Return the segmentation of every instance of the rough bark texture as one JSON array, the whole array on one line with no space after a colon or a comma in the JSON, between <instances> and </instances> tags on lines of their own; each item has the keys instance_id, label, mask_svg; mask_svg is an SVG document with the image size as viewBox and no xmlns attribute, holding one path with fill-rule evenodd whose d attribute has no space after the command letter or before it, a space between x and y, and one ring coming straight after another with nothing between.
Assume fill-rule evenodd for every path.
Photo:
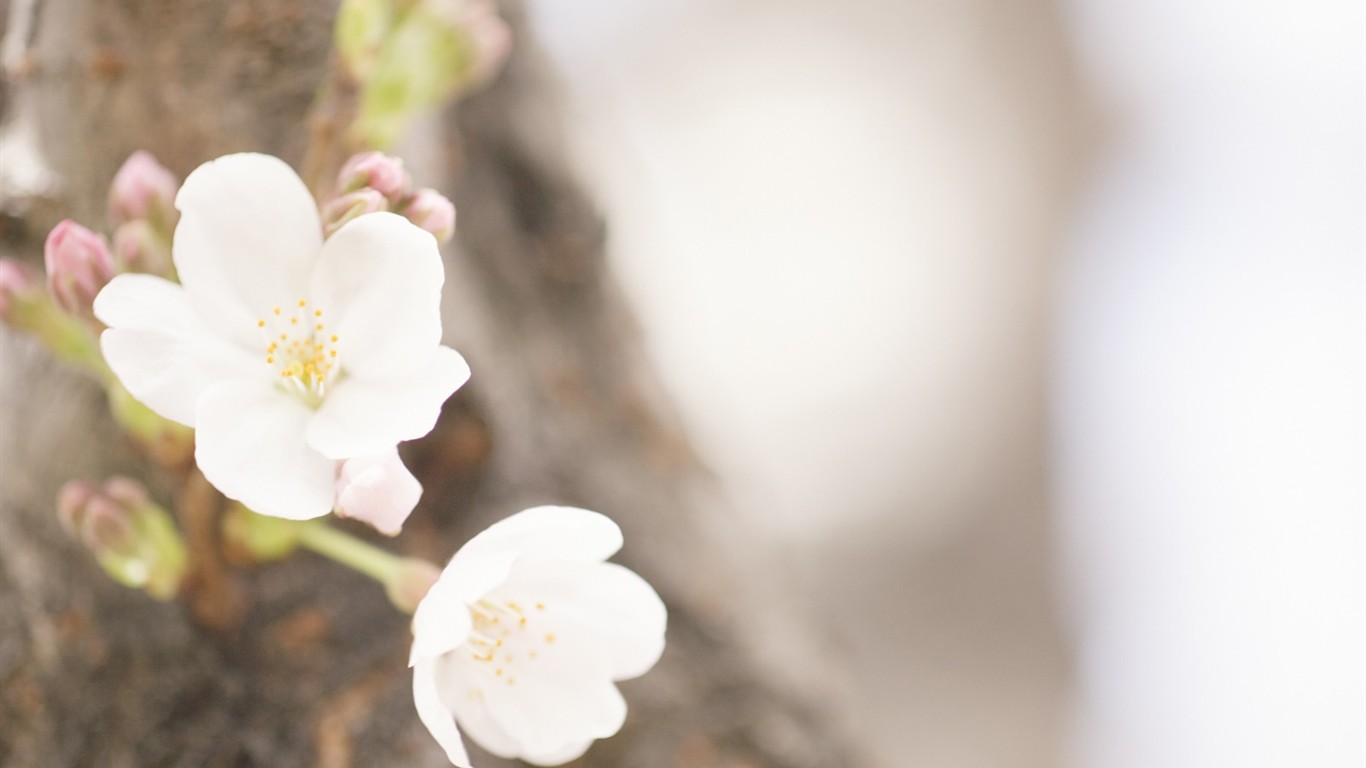
<instances>
[{"instance_id":1,"label":"rough bark texture","mask_svg":"<svg viewBox=\"0 0 1366 768\"><path fill-rule=\"evenodd\" d=\"M460 212L459 244L447 252L447 340L468 355L476 376L448 405L436 433L404 450L428 492L395 548L441 561L478 528L532 503L570 503L601 510L622 523L628 544L620 560L653 581L671 608L668 650L655 672L623 686L632 711L622 735L594 746L579 766L838 766L859 764L811 698L764 674L733 620L740 599L712 513L715 489L683 438L645 363L634 326L603 263L604 223L555 159L553 119L535 65L523 46L500 81L443 118L441 134L450 166L425 175L445 176ZM162 604L112 583L59 528L51 502L64 479L124 472L146 478L164 503L172 502L170 478L153 473L118 436L96 386L7 330L0 338L0 499L0 766L436 766L446 764L413 712L406 664L407 623L367 579L306 553L267 567L228 570L243 600L227 630L210 629L182 602ZM325 71L333 3L326 0L40 0L27 61L2 92L6 130L30 124L57 187L4 190L4 254L37 261L46 229L61 215L99 225L109 178L130 151L147 147L181 176L206 159L247 148L301 161L307 111Z\"/></svg>"}]
</instances>

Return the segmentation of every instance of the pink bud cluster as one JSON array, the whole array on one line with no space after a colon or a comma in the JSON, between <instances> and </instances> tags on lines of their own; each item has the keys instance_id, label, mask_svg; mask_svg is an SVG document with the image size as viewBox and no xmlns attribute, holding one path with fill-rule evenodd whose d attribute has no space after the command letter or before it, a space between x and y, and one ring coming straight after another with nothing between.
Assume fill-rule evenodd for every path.
<instances>
[{"instance_id":1,"label":"pink bud cluster","mask_svg":"<svg viewBox=\"0 0 1366 768\"><path fill-rule=\"evenodd\" d=\"M176 177L149 153L139 150L128 158L115 175L110 188L108 206L110 219L116 228L113 238L113 255L119 272L142 272L169 277L172 273L170 243L177 216L173 201L180 185Z\"/></svg>"},{"instance_id":2,"label":"pink bud cluster","mask_svg":"<svg viewBox=\"0 0 1366 768\"><path fill-rule=\"evenodd\" d=\"M94 298L116 273L134 271L170 276L173 271L170 255L171 234L175 219L174 199L178 186L176 178L147 152L139 151L129 157L117 172L111 185L108 202L109 216L116 228L112 250L105 237L70 219L61 221L49 234L44 244L44 258L49 292L58 306L67 313L98 328L92 309ZM20 278L12 267L7 267L0 277L0 316L6 316Z\"/></svg>"},{"instance_id":3,"label":"pink bud cluster","mask_svg":"<svg viewBox=\"0 0 1366 768\"><path fill-rule=\"evenodd\" d=\"M183 543L165 511L151 501L144 486L137 481L124 477L113 477L100 484L87 480L73 480L62 487L57 497L57 514L64 528L93 554L100 565L110 576L126 586L142 589L157 599L169 599L178 593L185 573L186 558Z\"/></svg>"},{"instance_id":4,"label":"pink bud cluster","mask_svg":"<svg viewBox=\"0 0 1366 768\"><path fill-rule=\"evenodd\" d=\"M336 195L323 205L322 214L325 232L329 235L351 220L364 214L382 211L392 211L407 218L419 227L431 233L443 244L450 241L455 231L456 214L454 206L444 195L430 188L412 189L411 180L400 159L375 151L355 154L346 161L338 175Z\"/></svg>"},{"instance_id":5,"label":"pink bud cluster","mask_svg":"<svg viewBox=\"0 0 1366 768\"><path fill-rule=\"evenodd\" d=\"M132 220L149 220L167 228L174 220L174 200L179 184L174 175L157 161L150 153L140 150L133 153L117 171L112 181L109 196L109 216L116 226Z\"/></svg>"},{"instance_id":6,"label":"pink bud cluster","mask_svg":"<svg viewBox=\"0 0 1366 768\"><path fill-rule=\"evenodd\" d=\"M87 547L98 554L111 553L128 555L135 551L135 538L132 528L132 515L135 510L150 503L145 489L137 482L125 477L113 477L101 485L89 480L70 481L60 489L57 500L58 518L68 533L77 538Z\"/></svg>"}]
</instances>

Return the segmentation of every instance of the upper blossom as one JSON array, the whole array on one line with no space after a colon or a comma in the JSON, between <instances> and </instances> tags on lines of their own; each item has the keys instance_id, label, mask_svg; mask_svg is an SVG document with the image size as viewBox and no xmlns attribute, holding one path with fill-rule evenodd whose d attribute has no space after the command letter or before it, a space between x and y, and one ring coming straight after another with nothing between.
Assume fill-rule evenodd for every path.
<instances>
[{"instance_id":1,"label":"upper blossom","mask_svg":"<svg viewBox=\"0 0 1366 768\"><path fill-rule=\"evenodd\" d=\"M129 392L160 415L196 429L196 461L207 479L226 495L263 514L302 520L333 510L339 460L388 453L398 442L423 436L433 428L443 401L469 378L469 368L457 351L441 345L440 296L445 274L434 237L400 216L380 212L355 219L324 241L318 211L305 185L282 160L262 154L235 154L202 165L187 178L175 200L181 215L174 235L173 258L180 284L145 274L117 275L95 299L94 313L108 328L100 339L105 359Z\"/></svg>"}]
</instances>

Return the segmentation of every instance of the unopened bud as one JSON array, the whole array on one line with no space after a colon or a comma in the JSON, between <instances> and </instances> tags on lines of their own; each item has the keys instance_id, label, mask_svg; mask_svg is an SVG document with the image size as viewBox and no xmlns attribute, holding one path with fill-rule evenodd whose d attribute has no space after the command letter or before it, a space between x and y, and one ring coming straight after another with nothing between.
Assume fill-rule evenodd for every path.
<instances>
[{"instance_id":1,"label":"unopened bud","mask_svg":"<svg viewBox=\"0 0 1366 768\"><path fill-rule=\"evenodd\" d=\"M21 313L27 305L43 298L44 292L37 272L26 264L10 259L0 259L0 318L9 323L17 324Z\"/></svg>"},{"instance_id":2,"label":"unopened bud","mask_svg":"<svg viewBox=\"0 0 1366 768\"><path fill-rule=\"evenodd\" d=\"M80 480L67 483L58 494L58 514L67 531L88 548L108 575L125 586L143 590L157 599L170 599L178 593L186 568L186 551L182 540L167 512L150 501L145 488L134 480L116 477L99 486L90 481Z\"/></svg>"},{"instance_id":3,"label":"unopened bud","mask_svg":"<svg viewBox=\"0 0 1366 768\"><path fill-rule=\"evenodd\" d=\"M474 54L469 77L471 87L476 87L489 81L500 71L507 59L512 47L512 34L509 25L498 15L493 3L482 0L476 0L470 4L465 23L466 28L473 42Z\"/></svg>"},{"instance_id":4,"label":"unopened bud","mask_svg":"<svg viewBox=\"0 0 1366 768\"><path fill-rule=\"evenodd\" d=\"M135 219L122 223L115 232L113 240L113 252L117 272L137 272L169 277L173 272L170 248L167 239L146 219Z\"/></svg>"},{"instance_id":5,"label":"unopened bud","mask_svg":"<svg viewBox=\"0 0 1366 768\"><path fill-rule=\"evenodd\" d=\"M299 541L299 522L258 514L238 504L233 504L223 518L222 529L225 551L231 561L241 564L249 564L277 560L290 554L297 548Z\"/></svg>"},{"instance_id":6,"label":"unopened bud","mask_svg":"<svg viewBox=\"0 0 1366 768\"><path fill-rule=\"evenodd\" d=\"M339 516L357 519L370 525L383 534L393 536L399 533L403 524L414 509L422 493L422 486L401 461L395 448L383 454L347 459L341 463L336 486L336 511Z\"/></svg>"},{"instance_id":7,"label":"unopened bud","mask_svg":"<svg viewBox=\"0 0 1366 768\"><path fill-rule=\"evenodd\" d=\"M24 263L9 259L0 259L0 320L17 329L33 334L55 354L100 371L104 365L95 343L94 337L83 323L76 320L59 309L37 270Z\"/></svg>"},{"instance_id":8,"label":"unopened bud","mask_svg":"<svg viewBox=\"0 0 1366 768\"><path fill-rule=\"evenodd\" d=\"M127 509L108 497L96 495L89 500L84 509L78 533L83 543L100 557L137 558L138 550L136 536L132 528L132 521ZM145 572L145 568L138 566L137 570ZM129 586L143 586L138 584Z\"/></svg>"},{"instance_id":9,"label":"unopened bud","mask_svg":"<svg viewBox=\"0 0 1366 768\"><path fill-rule=\"evenodd\" d=\"M322 216L325 233L328 237L337 231L341 226L358 217L370 213L388 210L388 200L379 192L372 188L366 187L337 197L324 207Z\"/></svg>"},{"instance_id":10,"label":"unopened bud","mask_svg":"<svg viewBox=\"0 0 1366 768\"><path fill-rule=\"evenodd\" d=\"M415 192L401 210L401 214L419 227L433 234L441 245L449 242L454 235L456 223L456 211L452 202L442 194L432 189L424 188Z\"/></svg>"},{"instance_id":11,"label":"unopened bud","mask_svg":"<svg viewBox=\"0 0 1366 768\"><path fill-rule=\"evenodd\" d=\"M414 558L405 558L400 561L399 567L385 584L386 593L393 605L400 610L408 614L413 614L418 604L427 594L440 576L440 569L432 563Z\"/></svg>"},{"instance_id":12,"label":"unopened bud","mask_svg":"<svg viewBox=\"0 0 1366 768\"><path fill-rule=\"evenodd\" d=\"M396 201L405 194L409 185L409 180L401 159L375 151L369 151L351 156L343 165L338 177L338 191L343 194L356 191L367 187L375 190L388 199Z\"/></svg>"},{"instance_id":13,"label":"unopened bud","mask_svg":"<svg viewBox=\"0 0 1366 768\"><path fill-rule=\"evenodd\" d=\"M109 195L109 211L114 223L118 224L137 219L148 220L155 226L168 233L174 216L174 200L179 184L175 176L155 159L150 153L140 150L133 153L123 164L113 178Z\"/></svg>"},{"instance_id":14,"label":"unopened bud","mask_svg":"<svg viewBox=\"0 0 1366 768\"><path fill-rule=\"evenodd\" d=\"M92 481L86 480L67 481L59 491L57 499L57 512L64 529L71 535L78 535L86 506L99 490L99 486Z\"/></svg>"},{"instance_id":15,"label":"unopened bud","mask_svg":"<svg viewBox=\"0 0 1366 768\"><path fill-rule=\"evenodd\" d=\"M61 222L50 232L45 243L45 259L49 290L60 307L73 316L93 320L92 306L95 297L114 275L113 257L101 236L69 219Z\"/></svg>"}]
</instances>

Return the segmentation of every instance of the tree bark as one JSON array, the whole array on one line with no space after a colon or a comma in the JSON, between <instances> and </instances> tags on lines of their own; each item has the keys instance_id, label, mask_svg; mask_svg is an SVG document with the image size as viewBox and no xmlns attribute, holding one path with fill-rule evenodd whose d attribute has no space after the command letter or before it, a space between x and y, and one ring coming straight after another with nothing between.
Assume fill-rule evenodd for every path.
<instances>
[{"instance_id":1,"label":"tree bark","mask_svg":"<svg viewBox=\"0 0 1366 768\"><path fill-rule=\"evenodd\" d=\"M748 637L745 581L728 554L743 548L742 537L722 515L716 488L689 446L644 357L638 333L604 261L605 224L561 164L544 79L523 33L509 68L491 87L441 117L439 136L446 162L418 174L443 182L460 210L458 243L447 251L446 340L469 357L475 378L448 403L435 433L403 448L427 493L393 549L442 561L480 527L534 503L574 504L602 511L621 523L628 544L619 559L654 583L671 610L667 652L654 672L622 686L632 710L622 734L593 746L578 766L840 766L861 764L811 690L778 679ZM168 507L173 500L172 478L150 469L119 436L96 385L50 358L31 341L6 330L0 338L0 502L0 766L440 766L446 762L415 717L406 665L408 626L373 582L307 553L256 568L228 568L227 577L241 598L230 621L208 622L183 602L161 603L112 583L59 528L52 501L65 479L123 473L144 478ZM6 136L32 135L50 175L22 179L5 168L0 239L5 255L38 261L45 232L61 216L99 226L109 179L132 150L146 148L182 176L204 160L245 149L276 153L297 166L303 155L309 106L326 73L334 1L318 0L9 0L7 35L27 43L0 93ZM504 764L475 752L480 766Z\"/></svg>"}]
</instances>

